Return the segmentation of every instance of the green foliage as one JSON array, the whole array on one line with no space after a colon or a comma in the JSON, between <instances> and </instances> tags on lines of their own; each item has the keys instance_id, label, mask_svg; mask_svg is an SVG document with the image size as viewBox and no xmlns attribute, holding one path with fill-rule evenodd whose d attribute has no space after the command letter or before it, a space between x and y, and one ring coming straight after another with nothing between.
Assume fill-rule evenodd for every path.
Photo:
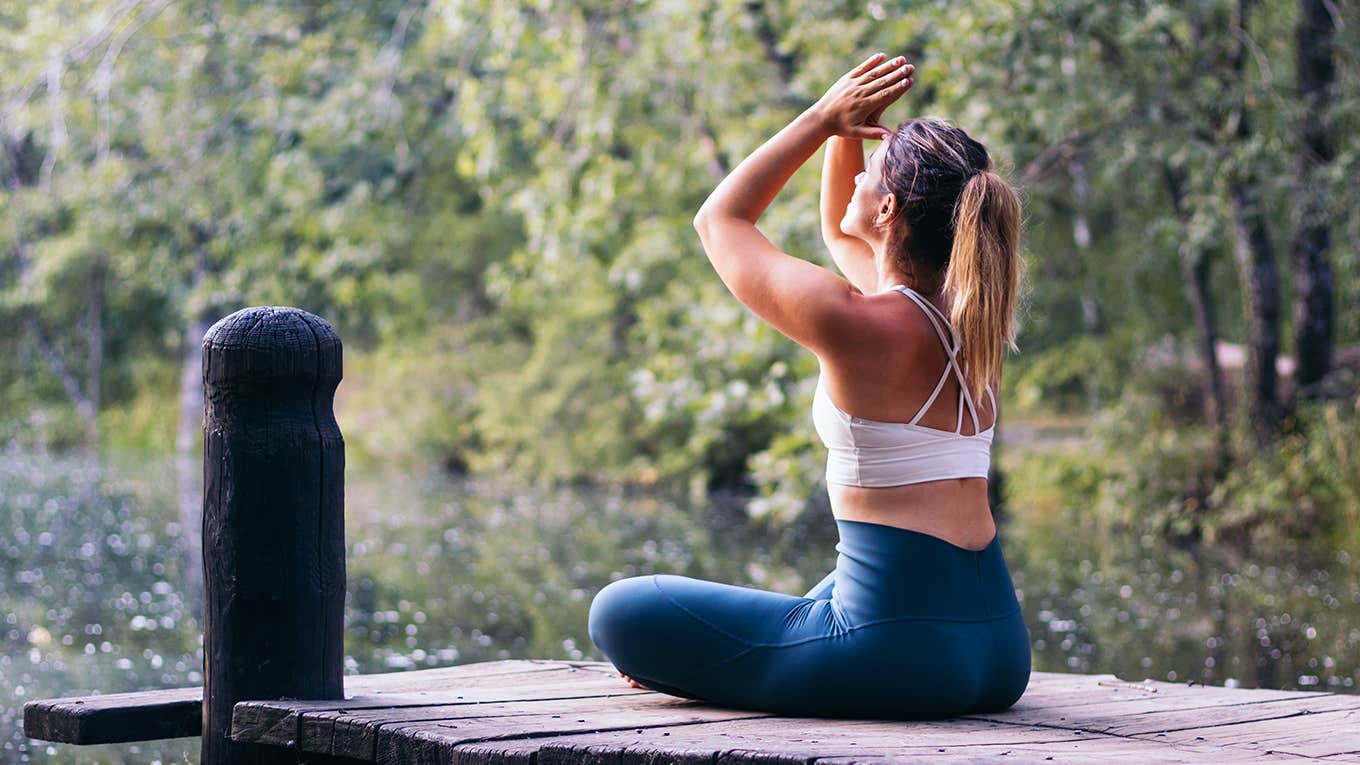
<instances>
[{"instance_id":1,"label":"green foliage","mask_svg":"<svg viewBox=\"0 0 1360 765\"><path fill-rule=\"evenodd\" d=\"M167 394L173 395L179 385L180 365L164 360L150 359L144 363L130 367L132 398L121 405L104 409L100 414L99 424L101 449L116 453L137 453L149 455L172 454L176 449L177 426L181 411L176 407L164 405ZM201 439L195 438L192 449L201 451Z\"/></svg>"},{"instance_id":2,"label":"green foliage","mask_svg":"<svg viewBox=\"0 0 1360 765\"><path fill-rule=\"evenodd\" d=\"M825 456L819 444L805 435L784 434L776 438L769 448L753 456L750 462L751 474L758 487L757 496L750 501L747 509L752 518L779 523L788 523L807 510L810 498L825 492Z\"/></svg>"},{"instance_id":3,"label":"green foliage","mask_svg":"<svg viewBox=\"0 0 1360 765\"><path fill-rule=\"evenodd\" d=\"M477 392L467 365L476 355L470 350L477 337L470 327L447 325L404 344L385 345L368 353L346 355L344 379L336 394L335 409L336 419L346 440L346 461L362 470L382 463L396 469L416 470L429 463L433 454L441 456L444 467L454 473L467 470L469 454L477 449L477 432L473 423L477 410Z\"/></svg>"},{"instance_id":4,"label":"green foliage","mask_svg":"<svg viewBox=\"0 0 1360 765\"><path fill-rule=\"evenodd\" d=\"M1024 507L1027 514L1054 521L1071 512L1104 533L1176 540L1232 541L1238 546L1276 545L1287 540L1310 540L1319 545L1345 547L1360 541L1360 456L1352 445L1360 439L1360 409L1332 401L1301 404L1274 448L1262 451L1254 448L1247 423L1237 424L1225 465L1221 465L1214 431L1169 410L1164 397L1136 386L1098 416L1080 449L1020 451L1007 461L1007 506Z\"/></svg>"},{"instance_id":5,"label":"green foliage","mask_svg":"<svg viewBox=\"0 0 1360 765\"><path fill-rule=\"evenodd\" d=\"M1273 537L1323 539L1352 547L1360 538L1360 455L1355 446L1360 443L1360 410L1333 402L1311 403L1298 408L1290 431L1281 438L1277 448L1255 458L1228 474L1223 482L1214 487L1209 500L1216 511L1208 518L1209 529L1218 536L1237 536L1256 540Z\"/></svg>"},{"instance_id":6,"label":"green foliage","mask_svg":"<svg viewBox=\"0 0 1360 765\"><path fill-rule=\"evenodd\" d=\"M1190 536L1198 532L1217 465L1213 432L1207 427L1181 420L1168 411L1163 396L1132 388L1118 403L1099 414L1092 435L1095 449L1108 464L1110 473L1100 492L1098 507L1109 523L1121 529L1138 533L1148 532L1177 538Z\"/></svg>"},{"instance_id":7,"label":"green foliage","mask_svg":"<svg viewBox=\"0 0 1360 765\"><path fill-rule=\"evenodd\" d=\"M1095 0L838 4L781 0L629 5L461 2L115 4L87 1L33 5L0 30L0 354L0 442L64 449L91 437L80 406L97 407L100 442L144 449L172 449L180 374L203 325L248 304L288 303L327 317L345 340L349 367L337 404L354 458L548 480L666 482L754 491L753 514L788 519L819 494L823 454L808 417L815 360L736 302L712 270L689 223L719 180L869 50L904 51L918 64L917 87L883 117L889 124L923 113L951 118L980 139L1024 193L1029 274L1019 346L1003 388L1003 408L1017 416L1088 416L1125 417L1137 390L1166 391L1168 381L1142 375L1142 347L1194 340L1183 260L1205 253L1223 339L1244 335L1224 180L1249 171L1268 210L1290 211L1300 107L1292 93L1294 4L1250 5L1251 54L1240 76L1232 66L1231 2L1145 4L1139 12ZM1356 302L1356 225L1357 31L1353 7L1339 7L1336 160L1327 173L1338 306ZM761 231L786 252L835 268L818 241L818 157L813 157L762 217ZM1137 486L1168 482L1157 508L1200 496L1204 436L1164 443L1132 433L1133 454L1149 458ZM1235 103L1250 103L1252 140L1235 140L1228 118ZM1338 311L1338 343L1360 337L1353 312ZM1290 216L1280 215L1271 232L1282 254ZM1168 177L1183 177L1182 209L1173 208Z\"/></svg>"},{"instance_id":8,"label":"green foliage","mask_svg":"<svg viewBox=\"0 0 1360 765\"><path fill-rule=\"evenodd\" d=\"M1126 330L1101 336L1084 335L1016 359L1003 384L1003 396L1008 403L1013 401L1022 413L1037 413L1043 410L1059 412L1090 412L1092 401L1108 400L1118 397L1127 384L1135 364L1133 353L1135 346Z\"/></svg>"},{"instance_id":9,"label":"green foliage","mask_svg":"<svg viewBox=\"0 0 1360 765\"><path fill-rule=\"evenodd\" d=\"M1084 449L1033 449L1015 450L1015 457L1006 463L1006 507L1022 507L1028 517L1064 523L1080 519L1090 520L1099 518L1105 483L1118 474L1111 470L1104 456Z\"/></svg>"}]
</instances>

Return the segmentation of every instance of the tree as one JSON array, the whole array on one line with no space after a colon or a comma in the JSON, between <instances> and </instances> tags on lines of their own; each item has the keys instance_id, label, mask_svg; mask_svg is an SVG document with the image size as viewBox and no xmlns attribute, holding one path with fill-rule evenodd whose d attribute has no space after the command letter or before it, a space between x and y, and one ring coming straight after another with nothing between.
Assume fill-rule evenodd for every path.
<instances>
[{"instance_id":1,"label":"tree","mask_svg":"<svg viewBox=\"0 0 1360 765\"><path fill-rule=\"evenodd\" d=\"M1334 329L1333 304L1334 290L1329 251L1331 243L1327 204L1327 188L1323 173L1334 156L1330 107L1330 91L1335 80L1334 46L1335 20L1326 0L1300 0L1296 40L1296 83L1300 102L1295 196L1298 209L1291 248L1294 271L1294 337L1296 364L1295 379L1297 393L1306 396L1316 394L1315 386L1327 373L1331 364Z\"/></svg>"}]
</instances>

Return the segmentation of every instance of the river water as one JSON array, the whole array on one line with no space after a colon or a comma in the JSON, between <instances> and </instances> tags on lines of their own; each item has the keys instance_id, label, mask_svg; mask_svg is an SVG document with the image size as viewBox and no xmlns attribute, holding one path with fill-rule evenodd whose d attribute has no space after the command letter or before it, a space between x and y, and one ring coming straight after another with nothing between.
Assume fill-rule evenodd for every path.
<instances>
[{"instance_id":1,"label":"river water","mask_svg":"<svg viewBox=\"0 0 1360 765\"><path fill-rule=\"evenodd\" d=\"M836 526L827 509L776 526L747 519L740 497L713 497L701 503L609 486L548 490L478 480L350 470L346 478L346 674L388 672L509 658L603 659L587 637L586 618L591 597L613 578L653 573L674 573L801 595L835 566ZM1011 507L1000 531L1031 634L1035 669L1234 686L1357 692L1360 666L1360 552L1284 544L1268 550L1176 546L1162 540L1111 532L1078 507L1057 516ZM174 468L168 460L107 455L99 472L79 459L9 454L0 461L0 762L113 763L198 762L197 738L83 747L34 741L22 735L22 705L33 699L202 684L201 609L181 585L190 558L175 506Z\"/></svg>"}]
</instances>

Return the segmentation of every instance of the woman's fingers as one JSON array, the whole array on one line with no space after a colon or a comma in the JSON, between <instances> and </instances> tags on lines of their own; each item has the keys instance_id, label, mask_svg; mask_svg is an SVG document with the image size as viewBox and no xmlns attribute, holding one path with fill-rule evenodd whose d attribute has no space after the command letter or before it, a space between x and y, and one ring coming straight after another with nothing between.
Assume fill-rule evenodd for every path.
<instances>
[{"instance_id":1,"label":"woman's fingers","mask_svg":"<svg viewBox=\"0 0 1360 765\"><path fill-rule=\"evenodd\" d=\"M865 126L854 128L851 132L850 138L869 140L883 140L883 130L873 129Z\"/></svg>"},{"instance_id":2,"label":"woman's fingers","mask_svg":"<svg viewBox=\"0 0 1360 765\"><path fill-rule=\"evenodd\" d=\"M868 102L876 105L876 109L879 105L885 107L903 95L911 87L914 82L913 78L908 77L867 97Z\"/></svg>"},{"instance_id":3,"label":"woman's fingers","mask_svg":"<svg viewBox=\"0 0 1360 765\"><path fill-rule=\"evenodd\" d=\"M865 100L874 105L874 109L883 108L904 94L914 83L914 77L906 77L867 96Z\"/></svg>"},{"instance_id":4,"label":"woman's fingers","mask_svg":"<svg viewBox=\"0 0 1360 765\"><path fill-rule=\"evenodd\" d=\"M879 120L885 108L912 86L915 66L907 63L903 55L889 59L881 51L868 58L835 83L821 101L828 118L840 135L881 140L891 136L891 130L880 124Z\"/></svg>"},{"instance_id":5,"label":"woman's fingers","mask_svg":"<svg viewBox=\"0 0 1360 765\"><path fill-rule=\"evenodd\" d=\"M872 66L883 58L885 54L881 52L872 55L856 67L850 73L851 77L856 77L869 70Z\"/></svg>"},{"instance_id":6,"label":"woman's fingers","mask_svg":"<svg viewBox=\"0 0 1360 765\"><path fill-rule=\"evenodd\" d=\"M875 78L866 82L865 87L872 93L896 84L901 80L910 78L915 72L914 65L906 64L884 72Z\"/></svg>"},{"instance_id":7,"label":"woman's fingers","mask_svg":"<svg viewBox=\"0 0 1360 765\"><path fill-rule=\"evenodd\" d=\"M885 108L908 90L914 82L914 78L908 76L880 87L863 95L863 102L870 108L876 111Z\"/></svg>"},{"instance_id":8,"label":"woman's fingers","mask_svg":"<svg viewBox=\"0 0 1360 765\"><path fill-rule=\"evenodd\" d=\"M905 65L910 66L902 55L882 62L863 73L858 79L863 83L869 82L890 74L895 70Z\"/></svg>"}]
</instances>

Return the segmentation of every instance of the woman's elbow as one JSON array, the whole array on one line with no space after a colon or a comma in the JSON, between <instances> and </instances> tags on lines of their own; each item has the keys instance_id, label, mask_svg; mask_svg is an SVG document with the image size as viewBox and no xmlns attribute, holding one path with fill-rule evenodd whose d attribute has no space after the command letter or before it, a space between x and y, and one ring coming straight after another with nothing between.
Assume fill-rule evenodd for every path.
<instances>
[{"instance_id":1,"label":"woman's elbow","mask_svg":"<svg viewBox=\"0 0 1360 765\"><path fill-rule=\"evenodd\" d=\"M707 202L697 211L693 220L693 224L696 230L703 231L718 216L711 204Z\"/></svg>"}]
</instances>

